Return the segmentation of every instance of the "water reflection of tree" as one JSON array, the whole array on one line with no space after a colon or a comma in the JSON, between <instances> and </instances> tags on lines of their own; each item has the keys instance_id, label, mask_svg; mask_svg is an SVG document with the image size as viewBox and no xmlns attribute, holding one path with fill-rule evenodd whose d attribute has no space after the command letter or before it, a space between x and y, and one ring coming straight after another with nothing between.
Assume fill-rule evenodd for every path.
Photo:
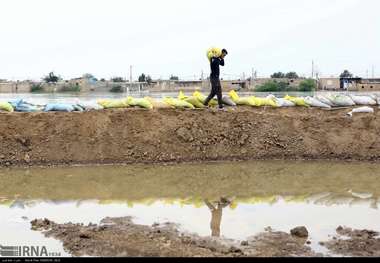
<instances>
[{"instance_id":1,"label":"water reflection of tree","mask_svg":"<svg viewBox=\"0 0 380 263\"><path fill-rule=\"evenodd\" d=\"M213 238L214 237L220 237L221 235L220 233L223 210L225 208L231 204L231 201L225 198L221 198L218 202L211 203L208 199L204 200L205 204L207 205L211 212L211 221L210 225Z\"/></svg>"}]
</instances>

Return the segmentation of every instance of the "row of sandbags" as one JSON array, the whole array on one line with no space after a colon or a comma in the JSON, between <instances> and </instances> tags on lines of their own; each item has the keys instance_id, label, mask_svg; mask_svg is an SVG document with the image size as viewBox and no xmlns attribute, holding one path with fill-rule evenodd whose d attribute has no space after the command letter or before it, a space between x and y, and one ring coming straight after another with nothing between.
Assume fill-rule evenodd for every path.
<instances>
[{"instance_id":1,"label":"row of sandbags","mask_svg":"<svg viewBox=\"0 0 380 263\"><path fill-rule=\"evenodd\" d=\"M334 94L323 94L317 95L313 97L293 97L288 95L283 98L276 98L275 96L271 95L265 98L250 97L240 98L235 91L231 91L229 95L237 105L260 106L287 107L293 107L297 106L310 107L329 108L336 107L349 107L359 105L369 106L380 105L380 98L375 95L356 95Z\"/></svg>"},{"instance_id":2,"label":"row of sandbags","mask_svg":"<svg viewBox=\"0 0 380 263\"><path fill-rule=\"evenodd\" d=\"M82 102L78 100L74 103L50 103L43 105L37 105L27 101L23 99L19 99L0 102L0 111L12 112L16 111L19 112L42 112L40 111L48 112L52 111L67 112L79 111L80 112L84 111L97 110L107 109L112 108L125 108L129 107L138 106L142 108L153 109L153 105L147 98L141 99L137 99L130 97L122 99L108 99L100 100L96 102Z\"/></svg>"},{"instance_id":3,"label":"row of sandbags","mask_svg":"<svg viewBox=\"0 0 380 263\"><path fill-rule=\"evenodd\" d=\"M180 92L178 98L166 97L161 100L154 99L149 97L141 98L136 98L130 97L119 99L102 99L95 102L82 102L78 100L74 103L51 103L44 105L36 105L25 100L21 99L15 100L11 100L7 102L0 102L0 110L11 112L16 111L20 112L57 111L69 112L76 111L103 110L102 109L120 108L137 107L148 109L159 108L187 108L191 109L200 108L205 108L204 103L207 97L199 91L195 91L191 96L185 96L183 92ZM261 98L253 96L247 97L240 97L235 91L231 91L221 99L226 106L238 106L242 105L256 107L268 106L273 107L293 107L297 106L326 108L339 107L343 107L359 105L370 106L380 104L380 98L375 95L368 96L364 95L322 94L311 97L293 97L288 95L283 98L278 98L272 95L265 98ZM219 102L215 99L211 99L209 106L217 106Z\"/></svg>"}]
</instances>

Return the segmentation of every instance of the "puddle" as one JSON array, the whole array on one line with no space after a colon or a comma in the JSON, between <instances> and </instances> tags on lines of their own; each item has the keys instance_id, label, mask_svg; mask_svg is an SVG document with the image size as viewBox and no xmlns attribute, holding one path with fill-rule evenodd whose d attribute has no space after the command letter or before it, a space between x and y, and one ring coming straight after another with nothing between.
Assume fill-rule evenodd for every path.
<instances>
[{"instance_id":1,"label":"puddle","mask_svg":"<svg viewBox=\"0 0 380 263\"><path fill-rule=\"evenodd\" d=\"M196 233L202 236L218 236L229 239L244 240L263 231L270 226L273 230L288 232L296 226L306 226L310 233L311 247L317 252L327 254L327 250L320 246L318 242L330 240L336 234L335 229L340 225L358 229L367 229L380 231L380 212L379 208L380 176L378 172L380 165L367 163L289 162L249 162L177 165L173 166L110 166L59 168L7 169L0 170L0 244L9 246L34 245L46 246L49 251L60 252L62 256L70 256L64 251L60 241L45 238L41 233L30 231L30 221L37 218L47 218L58 223L99 223L104 217L119 217L132 216L135 223L147 225L169 222L178 224L180 229L185 232ZM222 198L233 200L232 204L218 207L217 203ZM210 208L215 208L213 213Z\"/></svg>"}]
</instances>

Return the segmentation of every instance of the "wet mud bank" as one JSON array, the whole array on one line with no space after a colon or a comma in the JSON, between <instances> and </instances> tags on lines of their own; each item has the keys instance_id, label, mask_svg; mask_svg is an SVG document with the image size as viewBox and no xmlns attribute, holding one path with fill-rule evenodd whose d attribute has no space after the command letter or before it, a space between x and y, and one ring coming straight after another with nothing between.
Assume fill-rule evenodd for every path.
<instances>
[{"instance_id":1,"label":"wet mud bank","mask_svg":"<svg viewBox=\"0 0 380 263\"><path fill-rule=\"evenodd\" d=\"M102 220L100 224L75 224L71 223L59 224L47 219L36 219L31 222L31 230L40 231L47 237L62 241L65 250L73 256L118 257L327 257L331 257L330 252L335 257L349 256L360 257L378 257L380 249L379 233L368 230L353 230L349 228L337 227L337 235L328 240L319 243L329 251L328 255L315 252L311 247L306 227L296 227L288 233L273 230L269 227L263 232L242 241L230 239L210 237L201 237L195 234L180 232L175 224L169 222L162 224L155 223L151 226L134 224L130 217L116 218L109 217Z\"/></svg>"},{"instance_id":2,"label":"wet mud bank","mask_svg":"<svg viewBox=\"0 0 380 263\"><path fill-rule=\"evenodd\" d=\"M288 256L321 257L324 255L313 252L311 248L307 246L307 238L302 238L283 232L274 232L270 231L250 238L248 240L239 242L235 240L205 237L201 237L195 234L182 233L177 229L175 224L169 223L161 224L155 224L151 226L137 225L132 222L131 218L126 217L124 218L106 218L102 220L100 225L90 224L88 225L68 223L64 224L57 224L47 219L37 219L31 222L32 230L43 232L45 236L55 238L63 242L63 246L68 252L74 256L100 256L123 257L233 257L277 257Z\"/></svg>"},{"instance_id":3,"label":"wet mud bank","mask_svg":"<svg viewBox=\"0 0 380 263\"><path fill-rule=\"evenodd\" d=\"M226 112L219 112L212 110L187 110L165 109L155 110L125 109L75 113L0 113L0 166L66 165L87 164L175 163L238 160L265 160L269 159L292 160L335 160L380 161L380 141L378 137L380 133L380 114L378 110L373 114L359 114L352 117L347 116L348 109L328 111L312 108L293 108L285 109L240 107Z\"/></svg>"}]
</instances>

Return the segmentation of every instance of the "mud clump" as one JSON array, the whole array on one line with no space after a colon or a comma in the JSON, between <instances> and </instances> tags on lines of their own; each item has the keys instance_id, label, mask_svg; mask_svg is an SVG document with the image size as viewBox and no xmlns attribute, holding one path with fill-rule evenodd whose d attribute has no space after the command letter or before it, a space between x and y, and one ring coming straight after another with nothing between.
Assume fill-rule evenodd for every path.
<instances>
[{"instance_id":1,"label":"mud clump","mask_svg":"<svg viewBox=\"0 0 380 263\"><path fill-rule=\"evenodd\" d=\"M380 257L380 244L379 233L374 231L368 230L354 230L350 228L338 227L336 233L337 231L338 236L327 242L320 243L331 251L336 254L345 256L364 257Z\"/></svg>"},{"instance_id":2,"label":"mud clump","mask_svg":"<svg viewBox=\"0 0 380 263\"><path fill-rule=\"evenodd\" d=\"M380 160L380 143L377 137L380 131L379 110L370 116L358 115L353 118L348 118L345 110L326 111L313 108L292 108L286 109L238 107L234 112L214 112L208 109L196 111L172 109L154 110L150 111L135 109L118 109L88 112L63 113L59 112L37 113L0 113L0 147L2 151L0 158L0 166L39 165L108 164L154 163L210 161L280 159L287 160L301 159L350 160L362 160L371 161Z\"/></svg>"},{"instance_id":3,"label":"mud clump","mask_svg":"<svg viewBox=\"0 0 380 263\"><path fill-rule=\"evenodd\" d=\"M302 238L298 238L284 232L266 232L250 238L248 242L250 247L244 250L245 254L249 256L253 255L257 257L323 257L323 254L315 253L310 247L306 246L306 239Z\"/></svg>"},{"instance_id":4,"label":"mud clump","mask_svg":"<svg viewBox=\"0 0 380 263\"><path fill-rule=\"evenodd\" d=\"M53 227L54 224L55 226L55 223L47 219L36 219L31 222L32 227L31 229L35 231L47 230Z\"/></svg>"}]
</instances>

